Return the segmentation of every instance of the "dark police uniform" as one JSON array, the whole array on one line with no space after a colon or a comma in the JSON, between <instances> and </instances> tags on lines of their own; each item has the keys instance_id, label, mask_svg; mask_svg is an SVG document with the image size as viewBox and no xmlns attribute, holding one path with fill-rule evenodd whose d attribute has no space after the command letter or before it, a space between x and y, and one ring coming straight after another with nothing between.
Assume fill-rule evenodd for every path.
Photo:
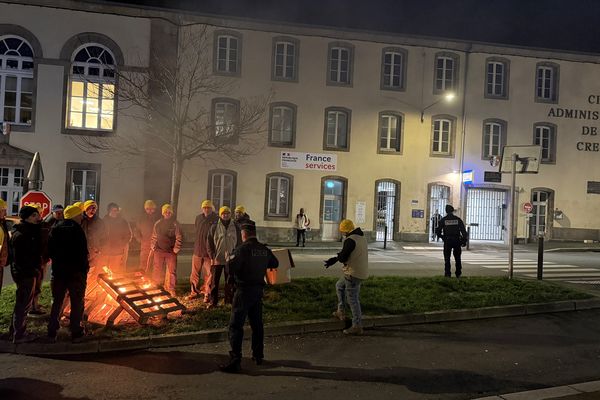
<instances>
[{"instance_id":1,"label":"dark police uniform","mask_svg":"<svg viewBox=\"0 0 600 400\"><path fill-rule=\"evenodd\" d=\"M231 360L230 365L237 364L238 371L242 355L243 327L247 316L248 317L252 332L252 348L253 358L259 365L264 357L264 332L262 316L262 299L265 282L264 278L267 268L277 268L279 263L277 259L268 248L254 237L250 237L235 249L229 260L229 270L235 282L236 289L232 306L232 312L229 325L229 339L231 347Z\"/></svg>"},{"instance_id":2,"label":"dark police uniform","mask_svg":"<svg viewBox=\"0 0 600 400\"><path fill-rule=\"evenodd\" d=\"M455 273L457 277L460 277L462 272L461 257L461 245L466 244L467 234L464 223L461 218L457 217L450 212L440 220L436 233L438 237L441 237L444 243L444 249L443 249L445 264L445 277L451 277L451 271L450 256L453 251L456 267Z\"/></svg>"}]
</instances>

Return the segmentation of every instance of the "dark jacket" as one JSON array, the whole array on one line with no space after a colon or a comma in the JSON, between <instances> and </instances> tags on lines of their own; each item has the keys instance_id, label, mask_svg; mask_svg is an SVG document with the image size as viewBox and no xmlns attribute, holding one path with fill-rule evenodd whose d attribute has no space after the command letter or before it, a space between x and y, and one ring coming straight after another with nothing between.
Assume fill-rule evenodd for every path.
<instances>
[{"instance_id":1,"label":"dark jacket","mask_svg":"<svg viewBox=\"0 0 600 400\"><path fill-rule=\"evenodd\" d=\"M10 242L13 257L11 265L11 271L14 276L21 278L28 278L37 276L42 266L42 241L41 226L38 224L33 224L23 221L14 226L11 237Z\"/></svg>"},{"instance_id":2,"label":"dark jacket","mask_svg":"<svg viewBox=\"0 0 600 400\"><path fill-rule=\"evenodd\" d=\"M466 240L467 234L464 223L461 218L452 214L448 214L440 220L439 224L436 230L436 235L442 238L443 241L446 241L447 239Z\"/></svg>"},{"instance_id":3,"label":"dark jacket","mask_svg":"<svg viewBox=\"0 0 600 400\"><path fill-rule=\"evenodd\" d=\"M198 215L195 220L195 225L196 233L194 246L194 250L193 255L200 257L208 257L207 239L211 225L217 222L219 218L215 212L213 212L206 217L202 214Z\"/></svg>"},{"instance_id":4,"label":"dark jacket","mask_svg":"<svg viewBox=\"0 0 600 400\"><path fill-rule=\"evenodd\" d=\"M85 233L87 242L89 257L92 260L99 256L106 242L106 229L104 223L96 213L92 219L84 217L81 227Z\"/></svg>"},{"instance_id":5,"label":"dark jacket","mask_svg":"<svg viewBox=\"0 0 600 400\"><path fill-rule=\"evenodd\" d=\"M229 272L233 275L236 286L241 288L251 286L265 286L265 274L267 269L273 268L277 268L279 264L278 260L267 246L261 243L255 238L250 238L235 249L229 260Z\"/></svg>"},{"instance_id":6,"label":"dark jacket","mask_svg":"<svg viewBox=\"0 0 600 400\"><path fill-rule=\"evenodd\" d=\"M53 214L54 213L51 213L46 216L43 221L49 225L50 227L51 228L57 224L58 222L62 221L62 219L60 220L55 218Z\"/></svg>"},{"instance_id":7,"label":"dark jacket","mask_svg":"<svg viewBox=\"0 0 600 400\"><path fill-rule=\"evenodd\" d=\"M239 217L235 219L235 223L240 227L246 224L254 224L255 226L255 222L251 220L249 214L245 213Z\"/></svg>"},{"instance_id":8,"label":"dark jacket","mask_svg":"<svg viewBox=\"0 0 600 400\"><path fill-rule=\"evenodd\" d=\"M58 278L67 278L80 273L87 274L89 269L88 252L88 247L85 233L80 225L76 222L70 219L66 219L56 224L51 230L48 245L48 249L49 255L52 261L52 276Z\"/></svg>"},{"instance_id":9,"label":"dark jacket","mask_svg":"<svg viewBox=\"0 0 600 400\"><path fill-rule=\"evenodd\" d=\"M134 233L136 240L142 244L142 247L149 247L152 236L153 229L155 224L161 217L160 213L156 212L148 215L145 211L136 221Z\"/></svg>"},{"instance_id":10,"label":"dark jacket","mask_svg":"<svg viewBox=\"0 0 600 400\"><path fill-rule=\"evenodd\" d=\"M161 218L154 226L151 244L151 249L154 251L166 253L173 253L177 254L181 248L183 238L182 237L181 229L179 224L173 216L169 220Z\"/></svg>"},{"instance_id":11,"label":"dark jacket","mask_svg":"<svg viewBox=\"0 0 600 400\"><path fill-rule=\"evenodd\" d=\"M104 254L109 255L119 255L123 254L132 237L132 233L128 222L120 216L113 218L107 215L102 220L105 225L107 237L103 251Z\"/></svg>"},{"instance_id":12,"label":"dark jacket","mask_svg":"<svg viewBox=\"0 0 600 400\"><path fill-rule=\"evenodd\" d=\"M356 245L355 241L350 238L346 238L343 243L343 247L341 251L337 255L338 260L342 263L345 264L348 260L353 250L355 249ZM360 228L356 228L347 235L355 235L364 236L364 234Z\"/></svg>"},{"instance_id":13,"label":"dark jacket","mask_svg":"<svg viewBox=\"0 0 600 400\"><path fill-rule=\"evenodd\" d=\"M0 230L2 230L0 237L1 242L0 245L0 268L3 268L11 262L11 253L9 243L9 232L7 224L5 219L0 219ZM0 284L1 287L1 281Z\"/></svg>"}]
</instances>

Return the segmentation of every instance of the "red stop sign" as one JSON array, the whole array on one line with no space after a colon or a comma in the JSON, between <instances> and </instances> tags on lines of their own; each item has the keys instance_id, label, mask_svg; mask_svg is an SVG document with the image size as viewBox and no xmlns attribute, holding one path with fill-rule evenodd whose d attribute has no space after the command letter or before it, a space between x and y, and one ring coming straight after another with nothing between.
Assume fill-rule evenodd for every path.
<instances>
[{"instance_id":1,"label":"red stop sign","mask_svg":"<svg viewBox=\"0 0 600 400\"><path fill-rule=\"evenodd\" d=\"M525 202L523 206L523 210L527 213L530 213L533 209L533 205L529 202Z\"/></svg>"},{"instance_id":2,"label":"red stop sign","mask_svg":"<svg viewBox=\"0 0 600 400\"><path fill-rule=\"evenodd\" d=\"M41 217L43 218L48 215L51 211L51 200L48 195L41 191L32 190L27 192L21 199L20 204L21 207L28 205L36 208L41 207Z\"/></svg>"}]
</instances>

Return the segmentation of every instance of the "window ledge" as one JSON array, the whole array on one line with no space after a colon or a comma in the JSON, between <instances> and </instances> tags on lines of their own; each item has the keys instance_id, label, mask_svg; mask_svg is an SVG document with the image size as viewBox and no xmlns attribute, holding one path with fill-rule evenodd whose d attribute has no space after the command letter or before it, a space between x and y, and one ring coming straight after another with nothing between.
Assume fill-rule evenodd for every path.
<instances>
[{"instance_id":1,"label":"window ledge","mask_svg":"<svg viewBox=\"0 0 600 400\"><path fill-rule=\"evenodd\" d=\"M113 130L111 131L101 130L91 130L85 129L67 128L63 128L62 133L68 135L91 136L99 136L108 137L113 136L117 133Z\"/></svg>"}]
</instances>

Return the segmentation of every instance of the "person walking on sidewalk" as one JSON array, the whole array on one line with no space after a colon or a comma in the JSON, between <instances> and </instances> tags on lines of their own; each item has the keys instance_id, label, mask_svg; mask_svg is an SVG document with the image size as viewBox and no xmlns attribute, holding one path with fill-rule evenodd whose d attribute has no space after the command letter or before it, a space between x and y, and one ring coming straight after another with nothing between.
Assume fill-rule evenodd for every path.
<instances>
[{"instance_id":1,"label":"person walking on sidewalk","mask_svg":"<svg viewBox=\"0 0 600 400\"><path fill-rule=\"evenodd\" d=\"M211 259L208 252L208 234L211 226L218 221L219 217L214 211L214 206L211 200L206 199L202 202L201 206L202 212L195 219L195 235L194 251L192 257L192 268L190 276L190 281L191 291L188 300L192 300L204 296L204 303L210 303L210 295L209 297L211 277ZM204 279L201 286L200 279Z\"/></svg>"},{"instance_id":2,"label":"person walking on sidewalk","mask_svg":"<svg viewBox=\"0 0 600 400\"><path fill-rule=\"evenodd\" d=\"M156 203L152 200L146 200L144 203L144 213L137 219L135 226L134 235L136 239L140 244L139 267L140 270L147 274L151 273L152 260L149 260L150 254L150 248L153 229L155 224L160 218L160 214L156 210Z\"/></svg>"},{"instance_id":3,"label":"person walking on sidewalk","mask_svg":"<svg viewBox=\"0 0 600 400\"><path fill-rule=\"evenodd\" d=\"M460 278L462 273L461 256L461 246L465 246L467 242L467 232L464 223L460 217L454 215L454 209L452 205L446 205L445 211L448 214L440 220L439 225L436 232L437 236L442 238L444 245L443 251L445 264L444 275L446 277L451 277L451 253L453 253L455 261L455 273L457 278Z\"/></svg>"},{"instance_id":4,"label":"person walking on sidewalk","mask_svg":"<svg viewBox=\"0 0 600 400\"><path fill-rule=\"evenodd\" d=\"M4 200L0 198L0 294L2 290L2 285L4 272L4 268L9 264L9 233L7 224L6 220L7 208L7 204Z\"/></svg>"},{"instance_id":5,"label":"person walking on sidewalk","mask_svg":"<svg viewBox=\"0 0 600 400\"><path fill-rule=\"evenodd\" d=\"M263 363L264 355L264 331L262 315L262 301L265 282L265 273L268 268L277 268L279 264L277 259L269 249L256 239L256 226L252 223L248 223L241 226L241 236L243 243L236 248L230 256L228 262L229 271L232 275L235 282L236 289L233 301L228 334L231 349L229 363L221 366L220 369L225 372L232 373L240 372L241 368L243 329L247 317L252 331L252 358L258 366Z\"/></svg>"},{"instance_id":6,"label":"person walking on sidewalk","mask_svg":"<svg viewBox=\"0 0 600 400\"><path fill-rule=\"evenodd\" d=\"M229 207L224 206L219 209L219 220L211 226L208 235L207 243L208 253L212 261L211 273L212 279L210 286L210 307L217 307L219 296L218 297L220 278L223 271L225 268L225 304L230 304L233 299L234 288L230 279L230 274L226 264L227 259L241 242L240 229L231 219L231 211Z\"/></svg>"},{"instance_id":7,"label":"person walking on sidewalk","mask_svg":"<svg viewBox=\"0 0 600 400\"><path fill-rule=\"evenodd\" d=\"M304 212L304 208L300 208L299 212L296 216L295 222L294 227L295 225L297 235L296 236L296 247L300 246L300 240L302 240L302 247L305 247L306 234L306 230L309 229L310 220Z\"/></svg>"},{"instance_id":8,"label":"person walking on sidewalk","mask_svg":"<svg viewBox=\"0 0 600 400\"><path fill-rule=\"evenodd\" d=\"M33 340L36 336L26 333L27 315L31 309L35 292L36 282L41 277L42 259L42 236L40 223L41 219L38 211L35 207L25 206L19 210L20 223L14 226L10 241L13 257L11 265L11 275L17 287L14 309L10 331L12 332L14 344Z\"/></svg>"},{"instance_id":9,"label":"person walking on sidewalk","mask_svg":"<svg viewBox=\"0 0 600 400\"><path fill-rule=\"evenodd\" d=\"M67 290L69 294L70 306L70 328L72 340L77 341L84 337L84 330L81 324L84 311L84 300L87 283L87 277L89 269L88 247L86 236L81 226L83 217L81 207L70 205L64 211L64 220L56 224L51 230L49 240L49 255L52 261L52 268L51 289L53 299L48 327L48 337L51 342L56 341L57 333L60 327L59 321L62 313Z\"/></svg>"},{"instance_id":10,"label":"person walking on sidewalk","mask_svg":"<svg viewBox=\"0 0 600 400\"><path fill-rule=\"evenodd\" d=\"M175 298L176 293L177 271L177 257L182 245L182 235L180 225L175 219L173 210L170 204L164 204L161 209L163 217L154 226L151 244L151 250L154 254L153 279L156 284L161 285Z\"/></svg>"},{"instance_id":11,"label":"person walking on sidewalk","mask_svg":"<svg viewBox=\"0 0 600 400\"><path fill-rule=\"evenodd\" d=\"M343 275L336 283L336 290L338 301L337 310L333 312L333 316L341 320L345 320L345 310L347 302L352 313L352 326L342 332L348 335L359 335L363 333L362 320L362 314L359 295L362 281L368 278L368 250L367 241L362 231L359 227L355 227L353 222L349 219L345 219L340 222L339 230L345 237L342 250L335 256L325 261L325 267L328 268L337 262L341 262L344 266L342 267Z\"/></svg>"}]
</instances>

